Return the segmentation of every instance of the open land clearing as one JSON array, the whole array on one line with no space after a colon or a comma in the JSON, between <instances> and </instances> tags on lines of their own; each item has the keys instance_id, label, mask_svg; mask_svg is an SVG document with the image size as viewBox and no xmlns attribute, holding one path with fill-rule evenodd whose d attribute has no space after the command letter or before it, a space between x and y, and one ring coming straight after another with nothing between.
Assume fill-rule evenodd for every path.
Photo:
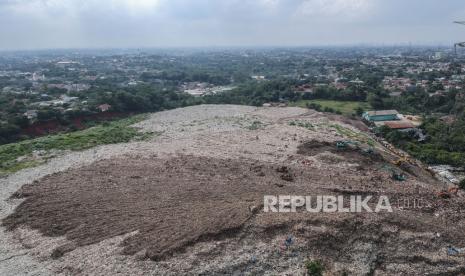
<instances>
[{"instance_id":1,"label":"open land clearing","mask_svg":"<svg viewBox=\"0 0 465 276\"><path fill-rule=\"evenodd\" d=\"M290 104L299 107L305 108L307 104L315 104L319 105L323 108L330 108L336 111L338 111L345 115L349 115L356 114L357 108L361 108L365 110L371 109L370 105L367 102L351 101L325 100L323 99L316 99L312 100L301 100Z\"/></svg>"},{"instance_id":2,"label":"open land clearing","mask_svg":"<svg viewBox=\"0 0 465 276\"><path fill-rule=\"evenodd\" d=\"M465 256L461 254L449 255L446 247L465 248L465 201L462 193L441 200L436 193L448 187L417 165L393 167L407 176L406 182L393 180L387 166L397 157L362 131L364 127L358 122L301 108L262 108L226 105L202 105L151 114L148 119L136 124L140 131L161 133L150 140L102 146L57 157L38 167L25 169L0 180L1 215L3 219L0 250L0 275L188 275L303 275L305 260L321 260L328 275L456 275L465 274ZM394 213L263 213L263 195L353 195L389 196L394 208ZM396 205L400 199L420 199L429 206L422 208L408 208ZM361 149L350 146L344 149L336 149L336 140L356 140ZM363 153L373 146L376 153Z\"/></svg>"}]
</instances>

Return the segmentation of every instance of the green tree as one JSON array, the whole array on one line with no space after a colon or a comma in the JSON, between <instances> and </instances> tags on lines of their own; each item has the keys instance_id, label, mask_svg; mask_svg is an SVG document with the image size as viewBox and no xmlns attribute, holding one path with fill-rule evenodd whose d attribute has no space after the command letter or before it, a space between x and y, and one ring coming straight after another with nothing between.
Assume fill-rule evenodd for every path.
<instances>
[{"instance_id":1,"label":"green tree","mask_svg":"<svg viewBox=\"0 0 465 276\"><path fill-rule=\"evenodd\" d=\"M368 103L375 109L380 109L384 108L383 98L380 96L374 93L370 93L367 98Z\"/></svg>"}]
</instances>

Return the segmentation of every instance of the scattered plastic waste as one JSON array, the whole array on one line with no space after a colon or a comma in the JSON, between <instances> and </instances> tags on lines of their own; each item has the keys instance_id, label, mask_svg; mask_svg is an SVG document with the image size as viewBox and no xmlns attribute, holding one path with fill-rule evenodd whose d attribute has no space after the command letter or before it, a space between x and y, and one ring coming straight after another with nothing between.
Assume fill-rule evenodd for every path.
<instances>
[{"instance_id":1,"label":"scattered plastic waste","mask_svg":"<svg viewBox=\"0 0 465 276\"><path fill-rule=\"evenodd\" d=\"M251 259L251 263L254 263L255 264L257 260L258 259L254 256L252 256Z\"/></svg>"},{"instance_id":2,"label":"scattered plastic waste","mask_svg":"<svg viewBox=\"0 0 465 276\"><path fill-rule=\"evenodd\" d=\"M287 248L293 244L293 239L292 235L289 235L285 241L286 248Z\"/></svg>"},{"instance_id":3,"label":"scattered plastic waste","mask_svg":"<svg viewBox=\"0 0 465 276\"><path fill-rule=\"evenodd\" d=\"M458 255L464 252L465 252L465 248L457 248L452 246L448 246L447 249L447 253L448 255L452 255L453 256Z\"/></svg>"},{"instance_id":4,"label":"scattered plastic waste","mask_svg":"<svg viewBox=\"0 0 465 276\"><path fill-rule=\"evenodd\" d=\"M292 235L289 235L284 241L282 245L280 245L280 251L282 252L288 250L290 246L294 243L294 239Z\"/></svg>"}]
</instances>

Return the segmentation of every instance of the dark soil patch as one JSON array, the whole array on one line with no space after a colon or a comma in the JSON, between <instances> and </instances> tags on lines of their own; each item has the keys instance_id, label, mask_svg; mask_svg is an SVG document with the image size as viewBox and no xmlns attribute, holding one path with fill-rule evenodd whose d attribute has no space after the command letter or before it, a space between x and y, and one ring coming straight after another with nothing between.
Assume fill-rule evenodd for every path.
<instances>
[{"instance_id":1,"label":"dark soil patch","mask_svg":"<svg viewBox=\"0 0 465 276\"><path fill-rule=\"evenodd\" d=\"M59 236L64 235L73 242L73 246L58 248L53 257L59 257L77 246L96 243L109 238L134 231L139 233L124 241L124 252L131 255L146 248L148 258L158 260L199 240L213 238L223 234L234 235L255 213L249 210L258 210L263 201L263 194L279 194L281 187L288 186L289 179L284 179L281 172L271 165L239 160L225 160L186 156L167 160L129 158L103 161L83 168L51 175L24 187L15 194L16 197L26 197L25 201L17 207L16 212L2 222L11 230L24 224L49 236ZM287 187L291 192L293 187Z\"/></svg>"},{"instance_id":2,"label":"dark soil patch","mask_svg":"<svg viewBox=\"0 0 465 276\"><path fill-rule=\"evenodd\" d=\"M334 152L336 151L336 147L335 143L326 142L322 142L313 140L305 142L298 146L298 150L297 153L299 154L312 156L320 153L326 151L330 152Z\"/></svg>"},{"instance_id":3,"label":"dark soil patch","mask_svg":"<svg viewBox=\"0 0 465 276\"><path fill-rule=\"evenodd\" d=\"M357 147L351 144L346 147L341 149L337 147L335 142L332 143L328 142L324 142L313 140L302 143L302 144L298 146L298 154L313 156L324 152L328 152L339 155L345 158L347 161L360 163L361 165L368 166L379 166L387 162L382 155L376 152L369 153L365 153L362 147Z\"/></svg>"}]
</instances>

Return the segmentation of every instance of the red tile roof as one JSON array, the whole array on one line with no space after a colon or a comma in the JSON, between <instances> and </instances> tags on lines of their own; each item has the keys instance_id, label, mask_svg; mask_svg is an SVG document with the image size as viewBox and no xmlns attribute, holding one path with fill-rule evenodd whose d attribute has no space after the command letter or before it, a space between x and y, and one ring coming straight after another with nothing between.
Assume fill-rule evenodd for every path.
<instances>
[{"instance_id":1,"label":"red tile roof","mask_svg":"<svg viewBox=\"0 0 465 276\"><path fill-rule=\"evenodd\" d=\"M412 123L403 121L389 121L384 123L384 125L385 125L392 129L402 129L413 128L415 127Z\"/></svg>"}]
</instances>

